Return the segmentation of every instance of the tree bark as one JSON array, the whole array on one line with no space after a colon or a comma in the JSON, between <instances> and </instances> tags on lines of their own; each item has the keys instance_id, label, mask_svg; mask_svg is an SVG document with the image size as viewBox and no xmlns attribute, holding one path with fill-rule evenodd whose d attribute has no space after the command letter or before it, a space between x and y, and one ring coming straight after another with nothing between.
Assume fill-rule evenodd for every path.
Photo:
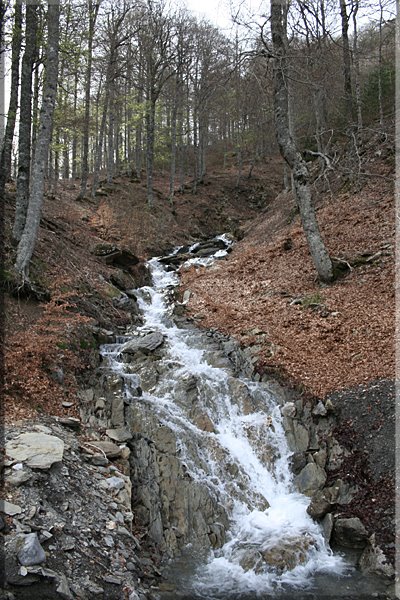
<instances>
[{"instance_id":1,"label":"tree bark","mask_svg":"<svg viewBox=\"0 0 400 600\"><path fill-rule=\"evenodd\" d=\"M37 238L40 221L44 189L44 176L46 161L48 155L57 89L58 67L59 33L60 8L59 1L49 0L47 13L48 31L46 67L46 78L44 86L42 105L40 115L39 130L36 145L35 157L32 172L32 184L25 226L21 239L18 246L15 268L22 280L29 279L29 266Z\"/></svg>"},{"instance_id":2,"label":"tree bark","mask_svg":"<svg viewBox=\"0 0 400 600\"><path fill-rule=\"evenodd\" d=\"M9 107L8 111L6 128L2 148L0 164L0 197L4 196L5 183L9 180L11 173L11 163L12 145L14 134L18 102L19 76L19 68L21 47L22 35L22 4L16 1L15 6L14 27L12 39L11 79L11 85Z\"/></svg>"},{"instance_id":3,"label":"tree bark","mask_svg":"<svg viewBox=\"0 0 400 600\"><path fill-rule=\"evenodd\" d=\"M288 112L289 108L288 91L286 79L287 75L287 43L286 22L287 8L286 3L281 0L271 0L271 28L274 58L273 72L274 80L274 114L277 139L281 154L292 170L296 198L304 230L312 258L320 279L325 282L333 281L333 269L332 262L321 237L312 200L309 182L309 175L307 166L296 146L294 139L290 133Z\"/></svg>"},{"instance_id":4,"label":"tree bark","mask_svg":"<svg viewBox=\"0 0 400 600\"><path fill-rule=\"evenodd\" d=\"M354 114L353 97L351 73L351 55L348 31L349 18L347 14L346 0L340 0L341 23L342 27L343 66L344 88L346 113L348 121L352 123Z\"/></svg>"},{"instance_id":5,"label":"tree bark","mask_svg":"<svg viewBox=\"0 0 400 600\"><path fill-rule=\"evenodd\" d=\"M93 6L93 0L89 0L89 21L88 44L88 54L86 70L85 87L85 110L83 134L82 162L81 175L81 184L79 198L83 198L86 193L88 174L89 139L90 119L90 103L91 81L94 31L100 4L99 0Z\"/></svg>"},{"instance_id":6,"label":"tree bark","mask_svg":"<svg viewBox=\"0 0 400 600\"><path fill-rule=\"evenodd\" d=\"M31 155L32 95L32 71L36 56L37 48L37 26L38 22L37 13L37 5L33 4L27 4L26 8L25 49L22 64L20 102L20 113L18 147L18 169L16 195L16 207L15 218L13 228L13 238L16 242L20 241L25 224L26 214L29 197L29 183L30 177Z\"/></svg>"}]
</instances>

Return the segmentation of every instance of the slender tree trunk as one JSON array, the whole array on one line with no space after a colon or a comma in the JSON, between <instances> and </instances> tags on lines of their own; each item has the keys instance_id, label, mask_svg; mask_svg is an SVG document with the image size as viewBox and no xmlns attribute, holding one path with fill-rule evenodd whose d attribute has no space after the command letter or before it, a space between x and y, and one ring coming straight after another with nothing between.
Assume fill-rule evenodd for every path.
<instances>
[{"instance_id":1,"label":"slender tree trunk","mask_svg":"<svg viewBox=\"0 0 400 600\"><path fill-rule=\"evenodd\" d=\"M58 1L49 0L47 17L48 27L47 55L46 60L46 76L40 115L39 132L36 145L35 157L32 172L32 186L24 231L18 246L15 267L23 280L29 278L29 265L36 242L40 221L44 189L44 171L49 148L54 110L57 92L58 63L60 6Z\"/></svg>"},{"instance_id":2,"label":"slender tree trunk","mask_svg":"<svg viewBox=\"0 0 400 600\"><path fill-rule=\"evenodd\" d=\"M107 163L107 183L110 184L112 183L114 174L114 158L115 154L114 150L115 132L115 111L114 92L114 88L112 85L111 87L109 99L108 122L108 131L107 140L108 144Z\"/></svg>"},{"instance_id":3,"label":"slender tree trunk","mask_svg":"<svg viewBox=\"0 0 400 600\"><path fill-rule=\"evenodd\" d=\"M74 121L74 129L72 143L72 171L71 173L73 181L77 178L77 171L78 141L78 136L76 122L77 124L77 113L78 91L78 70L76 70L74 77L74 103L73 107Z\"/></svg>"},{"instance_id":4,"label":"slender tree trunk","mask_svg":"<svg viewBox=\"0 0 400 600\"><path fill-rule=\"evenodd\" d=\"M333 281L333 268L332 263L321 237L311 196L308 168L296 146L295 142L290 133L288 113L289 107L287 83L287 64L286 3L281 0L271 0L271 28L274 57L273 73L274 77L274 110L276 133L281 154L292 170L294 186L303 226L312 258L320 279L325 282Z\"/></svg>"},{"instance_id":5,"label":"slender tree trunk","mask_svg":"<svg viewBox=\"0 0 400 600\"><path fill-rule=\"evenodd\" d=\"M90 103L91 81L92 66L93 44L95 25L100 5L99 1L93 4L93 0L89 0L89 20L88 43L88 52L85 83L85 111L83 133L82 161L81 174L81 186L79 195L80 199L84 197L86 193L88 174L89 139L90 125Z\"/></svg>"},{"instance_id":6,"label":"slender tree trunk","mask_svg":"<svg viewBox=\"0 0 400 600\"><path fill-rule=\"evenodd\" d=\"M39 103L40 80L39 67L39 63L37 60L34 70L33 96L32 111L32 141L31 164L31 171L33 167L33 165L36 146L36 142L38 130Z\"/></svg>"},{"instance_id":7,"label":"slender tree trunk","mask_svg":"<svg viewBox=\"0 0 400 600\"><path fill-rule=\"evenodd\" d=\"M359 133L362 128L362 106L361 95L360 72L360 66L358 44L358 39L357 16L358 11L359 7L359 2L356 0L354 5L352 18L353 20L353 52L354 74L354 81L355 97L357 117L357 129Z\"/></svg>"},{"instance_id":8,"label":"slender tree trunk","mask_svg":"<svg viewBox=\"0 0 400 600\"><path fill-rule=\"evenodd\" d=\"M342 27L343 66L344 86L345 104L348 121L352 124L354 111L353 100L353 95L351 73L351 55L348 31L348 24L349 18L347 14L346 0L340 0L341 23Z\"/></svg>"},{"instance_id":9,"label":"slender tree trunk","mask_svg":"<svg viewBox=\"0 0 400 600\"><path fill-rule=\"evenodd\" d=\"M153 185L154 152L155 128L156 99L150 93L149 105L146 112L146 171L147 193L147 202L149 207L152 207L154 202Z\"/></svg>"},{"instance_id":10,"label":"slender tree trunk","mask_svg":"<svg viewBox=\"0 0 400 600\"><path fill-rule=\"evenodd\" d=\"M11 163L12 145L14 134L18 102L19 76L19 70L22 35L22 4L16 1L15 6L14 27L12 39L11 79L11 88L9 106L6 126L0 161L0 197L3 197L5 185L9 179L11 174Z\"/></svg>"},{"instance_id":11,"label":"slender tree trunk","mask_svg":"<svg viewBox=\"0 0 400 600\"><path fill-rule=\"evenodd\" d=\"M175 186L176 169L177 147L177 126L178 104L180 101L181 92L179 83L178 76L175 80L175 86L171 119L171 138L170 161L170 170L169 193L169 199L172 204L173 201Z\"/></svg>"},{"instance_id":12,"label":"slender tree trunk","mask_svg":"<svg viewBox=\"0 0 400 600\"><path fill-rule=\"evenodd\" d=\"M27 4L26 9L26 17L25 50L22 62L21 82L20 105L19 133L18 138L18 167L16 197L16 207L15 218L13 228L13 239L19 243L25 225L26 213L28 205L31 156L32 79L32 72L37 50L37 5L33 4Z\"/></svg>"},{"instance_id":13,"label":"slender tree trunk","mask_svg":"<svg viewBox=\"0 0 400 600\"><path fill-rule=\"evenodd\" d=\"M108 107L109 103L109 87L106 80L105 93L105 97L103 111L100 128L98 142L93 175L92 192L92 197L95 197L98 185L100 169L101 168L103 152L103 147L106 125Z\"/></svg>"}]
</instances>

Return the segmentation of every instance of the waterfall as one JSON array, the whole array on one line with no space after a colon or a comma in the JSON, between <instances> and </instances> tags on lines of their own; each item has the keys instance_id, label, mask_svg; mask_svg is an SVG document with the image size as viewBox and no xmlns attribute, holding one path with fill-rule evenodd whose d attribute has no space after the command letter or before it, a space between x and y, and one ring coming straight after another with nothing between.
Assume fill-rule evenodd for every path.
<instances>
[{"instance_id":1,"label":"waterfall","mask_svg":"<svg viewBox=\"0 0 400 600\"><path fill-rule=\"evenodd\" d=\"M260 595L288 588L306 588L319 573L342 575L348 568L340 556L334 555L326 543L320 527L306 512L309 499L296 491L289 465L290 452L285 437L279 405L269 391L267 385L235 376L229 362L205 333L193 328L177 327L172 318L171 292L178 283L177 273L168 271L157 258L149 261L154 286L137 289L138 303L143 316L143 324L117 343L104 346L102 352L108 366L124 377L128 399L134 415L132 423L137 423L139 410L146 410L142 425L155 418L157 425L147 425L152 430L141 432L149 437L167 429L176 441L173 453L178 457L186 478L188 489L204 489L208 492L197 503L205 525L198 525L198 516L193 531L206 527L203 539L211 540L206 549L206 554L190 581L185 583L186 589L192 591L192 597L219 598L243 597L247 594ZM144 360L127 362L124 353L131 339L139 339L152 331L163 335L162 353L150 364ZM178 516L174 522L175 544L186 543L178 549L188 557L196 549ZM155 539L167 540L159 523L168 508L171 513L173 500L169 500L152 523ZM210 508L203 508L209 501L219 512L210 526ZM218 532L218 528L226 531L220 542L209 532ZM139 380L143 389L138 395Z\"/></svg>"}]
</instances>

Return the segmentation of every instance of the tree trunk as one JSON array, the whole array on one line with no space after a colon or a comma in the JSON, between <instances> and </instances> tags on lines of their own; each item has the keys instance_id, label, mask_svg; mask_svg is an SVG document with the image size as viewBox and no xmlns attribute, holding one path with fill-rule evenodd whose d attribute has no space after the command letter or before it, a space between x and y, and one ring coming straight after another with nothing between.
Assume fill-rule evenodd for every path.
<instances>
[{"instance_id":1,"label":"tree trunk","mask_svg":"<svg viewBox=\"0 0 400 600\"><path fill-rule=\"evenodd\" d=\"M78 134L76 125L77 119L77 112L78 90L78 70L76 70L74 77L74 103L73 107L74 123L74 128L72 142L72 172L71 174L74 181L77 177L77 164L78 142Z\"/></svg>"},{"instance_id":2,"label":"tree trunk","mask_svg":"<svg viewBox=\"0 0 400 600\"><path fill-rule=\"evenodd\" d=\"M19 69L22 34L22 4L16 1L15 8L14 27L12 41L11 79L11 86L10 97L7 121L1 155L0 166L0 197L3 197L4 193L5 183L9 180L11 172L11 163L12 145L14 134L18 101L19 75Z\"/></svg>"},{"instance_id":3,"label":"tree trunk","mask_svg":"<svg viewBox=\"0 0 400 600\"><path fill-rule=\"evenodd\" d=\"M83 198L86 193L88 174L89 137L90 123L90 103L91 81L93 47L93 41L95 25L100 5L99 1L93 5L93 0L89 0L89 20L88 43L88 52L85 83L85 110L83 134L82 162L81 173L81 186L79 194L79 198Z\"/></svg>"},{"instance_id":4,"label":"tree trunk","mask_svg":"<svg viewBox=\"0 0 400 600\"><path fill-rule=\"evenodd\" d=\"M35 245L39 228L44 189L44 171L49 148L55 102L56 100L58 69L59 29L60 6L58 1L49 0L47 17L48 25L48 33L46 67L46 74L40 118L39 128L32 174L32 186L24 231L18 246L15 268L23 280L29 278L29 265Z\"/></svg>"},{"instance_id":5,"label":"tree trunk","mask_svg":"<svg viewBox=\"0 0 400 600\"><path fill-rule=\"evenodd\" d=\"M178 103L180 103L181 92L178 80L176 77L175 84L173 103L171 118L171 138L170 161L170 170L169 193L169 199L172 205L174 195L175 187L176 167L177 145L177 123L178 107Z\"/></svg>"},{"instance_id":6,"label":"tree trunk","mask_svg":"<svg viewBox=\"0 0 400 600\"><path fill-rule=\"evenodd\" d=\"M37 5L33 4L27 4L26 9L26 17L25 50L22 62L20 103L19 137L18 135L18 167L16 197L16 207L15 218L13 228L13 237L16 242L20 241L25 224L26 214L28 205L31 155L32 87L32 71L35 60L37 48Z\"/></svg>"},{"instance_id":7,"label":"tree trunk","mask_svg":"<svg viewBox=\"0 0 400 600\"><path fill-rule=\"evenodd\" d=\"M320 279L325 282L333 281L333 268L332 263L321 237L311 196L308 168L296 146L295 142L290 133L288 113L289 107L288 90L286 82L287 72L287 62L286 3L281 0L271 0L271 29L273 45L274 59L273 73L274 77L274 110L276 133L281 154L292 170L295 192L303 226L312 258Z\"/></svg>"},{"instance_id":8,"label":"tree trunk","mask_svg":"<svg viewBox=\"0 0 400 600\"><path fill-rule=\"evenodd\" d=\"M343 59L344 92L345 96L345 103L347 118L350 124L351 122L352 124L354 111L351 74L351 56L348 32L348 24L349 18L347 14L346 0L340 0L341 23L342 27L342 37Z\"/></svg>"},{"instance_id":9,"label":"tree trunk","mask_svg":"<svg viewBox=\"0 0 400 600\"><path fill-rule=\"evenodd\" d=\"M146 170L147 192L147 202L149 207L152 207L154 198L153 191L153 176L154 154L155 123L156 100L150 95L149 105L146 112Z\"/></svg>"}]
</instances>

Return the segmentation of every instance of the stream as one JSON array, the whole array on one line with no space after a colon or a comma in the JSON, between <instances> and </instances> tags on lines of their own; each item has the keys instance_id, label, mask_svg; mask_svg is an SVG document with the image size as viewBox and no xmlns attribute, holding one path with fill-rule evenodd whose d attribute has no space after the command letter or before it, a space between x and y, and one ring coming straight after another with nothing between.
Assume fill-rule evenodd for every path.
<instances>
[{"instance_id":1,"label":"stream","mask_svg":"<svg viewBox=\"0 0 400 600\"><path fill-rule=\"evenodd\" d=\"M325 540L322 529L306 512L310 499L296 491L289 465L290 452L285 436L279 404L266 385L237 375L221 349L208 334L189 325L179 326L173 320L173 291L179 280L175 271L170 271L156 258L149 261L153 285L136 291L144 323L113 343L102 346L103 359L107 367L125 379L125 397L131 429L137 434L132 456L132 484L136 490L136 510L148 528L153 541L169 559L164 572L171 588L159 592L159 599L188 598L225 599L346 597L350 593L366 598L370 592L367 580L357 573L341 555L334 554ZM154 344L145 349L143 343Z\"/></svg>"}]
</instances>

